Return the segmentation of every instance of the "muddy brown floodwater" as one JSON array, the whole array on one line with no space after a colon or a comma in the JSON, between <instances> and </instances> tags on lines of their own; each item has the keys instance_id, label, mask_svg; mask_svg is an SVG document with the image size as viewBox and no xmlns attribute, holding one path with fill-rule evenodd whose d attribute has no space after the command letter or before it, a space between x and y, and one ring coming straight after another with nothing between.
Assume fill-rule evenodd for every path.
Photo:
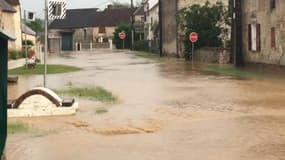
<instances>
[{"instance_id":1,"label":"muddy brown floodwater","mask_svg":"<svg viewBox=\"0 0 285 160\"><path fill-rule=\"evenodd\" d=\"M83 100L79 100L80 108L76 116L9 119L9 121L22 121L29 124L34 128L30 133L14 134L9 135L6 149L8 160L92 160L96 159L103 160L280 160L285 158L285 79L239 80L232 77L224 76L207 75L191 69L191 65L181 61L172 61L160 63L147 59L137 57L130 52L112 52L105 49L93 52L72 53L63 57L53 56L48 59L50 64L63 64L77 66L84 69L80 72L52 75L48 75L48 87L53 88L82 87L102 86L119 97L119 103L113 105ZM16 98L28 89L42 84L42 76L20 76L18 85L11 85L8 89L10 99ZM96 114L96 109L104 107L109 111L104 114Z\"/></svg>"}]
</instances>

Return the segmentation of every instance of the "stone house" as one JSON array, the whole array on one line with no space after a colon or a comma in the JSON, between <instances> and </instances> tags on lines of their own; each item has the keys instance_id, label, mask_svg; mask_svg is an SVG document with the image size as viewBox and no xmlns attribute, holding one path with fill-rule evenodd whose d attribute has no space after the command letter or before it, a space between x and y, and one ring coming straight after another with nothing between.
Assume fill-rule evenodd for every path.
<instances>
[{"instance_id":1,"label":"stone house","mask_svg":"<svg viewBox=\"0 0 285 160\"><path fill-rule=\"evenodd\" d=\"M181 35L177 21L177 15L180 9L190 6L194 4L204 4L207 0L160 0L161 10L161 21L162 25L161 38L161 49L163 53L163 54L175 56L180 57L183 53L183 44ZM208 0L210 3L214 3L219 2L217 1L223 2L224 5L228 5L228 0Z\"/></svg>"},{"instance_id":2,"label":"stone house","mask_svg":"<svg viewBox=\"0 0 285 160\"><path fill-rule=\"evenodd\" d=\"M22 48L21 28L21 19L20 4L19 0L0 0L0 9L1 7L0 14L0 26L1 30L4 30L9 33L13 35L17 38L15 41L9 41L8 45L8 49L11 50L21 50Z\"/></svg>"},{"instance_id":3,"label":"stone house","mask_svg":"<svg viewBox=\"0 0 285 160\"><path fill-rule=\"evenodd\" d=\"M54 20L49 26L49 50L55 52L64 51L79 50L96 48L101 47L109 47L110 42L113 38L113 34L115 29L118 25L131 22L131 18L136 9L137 8L114 8L110 5L104 10L100 12L97 8L83 9L73 9L67 10L67 14L65 19L61 20Z\"/></svg>"},{"instance_id":4,"label":"stone house","mask_svg":"<svg viewBox=\"0 0 285 160\"><path fill-rule=\"evenodd\" d=\"M151 41L155 39L156 38L158 38L156 34L159 26L159 4L158 0L146 0L144 3L145 20L145 24L144 28L145 32L145 39L149 41Z\"/></svg>"},{"instance_id":5,"label":"stone house","mask_svg":"<svg viewBox=\"0 0 285 160\"><path fill-rule=\"evenodd\" d=\"M242 15L242 19L241 23L242 29L242 52L244 56L244 61L247 63L258 63L280 65L285 65L285 11L284 13L285 5L285 0L241 0Z\"/></svg>"}]
</instances>

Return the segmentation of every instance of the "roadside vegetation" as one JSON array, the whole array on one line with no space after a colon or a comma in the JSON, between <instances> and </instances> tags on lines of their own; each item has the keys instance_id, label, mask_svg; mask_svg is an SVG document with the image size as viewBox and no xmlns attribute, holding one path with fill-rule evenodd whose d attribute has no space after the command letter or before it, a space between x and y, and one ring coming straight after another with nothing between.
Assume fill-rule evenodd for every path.
<instances>
[{"instance_id":1,"label":"roadside vegetation","mask_svg":"<svg viewBox=\"0 0 285 160\"><path fill-rule=\"evenodd\" d=\"M199 40L195 44L195 48L208 47L228 47L229 41L229 37L230 15L226 6L222 2L218 2L212 5L208 0L204 5L195 4L189 7L184 8L180 10L177 19L181 30L184 34L184 48L185 48L184 52L186 60L190 59L192 49L192 45L189 39L189 34L192 32L196 32L199 36Z\"/></svg>"},{"instance_id":2,"label":"roadside vegetation","mask_svg":"<svg viewBox=\"0 0 285 160\"><path fill-rule=\"evenodd\" d=\"M38 65L36 65L35 69L26 69L25 66L13 69L8 71L8 74L15 75L26 75L39 74L43 74L44 72L44 65L40 64ZM47 68L47 73L50 74L55 74L71 72L79 71L82 69L80 68L71 66L61 65L48 65Z\"/></svg>"},{"instance_id":3,"label":"roadside vegetation","mask_svg":"<svg viewBox=\"0 0 285 160\"><path fill-rule=\"evenodd\" d=\"M269 73L264 73L257 71L251 71L246 68L237 68L233 66L229 65L221 66L214 65L210 65L206 67L203 67L201 70L201 71L207 73L211 73L223 75L233 76L238 78L249 79L257 79L274 78L281 78L281 76L276 75Z\"/></svg>"},{"instance_id":4,"label":"roadside vegetation","mask_svg":"<svg viewBox=\"0 0 285 160\"><path fill-rule=\"evenodd\" d=\"M64 95L74 96L80 98L93 100L98 101L105 103L114 103L117 101L117 97L116 97L110 92L101 87L96 87L94 88L72 88L65 90L57 90L55 89L54 91L59 94Z\"/></svg>"},{"instance_id":5,"label":"roadside vegetation","mask_svg":"<svg viewBox=\"0 0 285 160\"><path fill-rule=\"evenodd\" d=\"M7 131L8 135L15 135L22 134L27 135L33 137L43 137L51 134L55 134L59 132L55 130L40 130L27 123L25 123L21 121L16 121L14 122L8 122Z\"/></svg>"},{"instance_id":6,"label":"roadside vegetation","mask_svg":"<svg viewBox=\"0 0 285 160\"><path fill-rule=\"evenodd\" d=\"M109 111L105 108L100 108L96 109L95 113L96 111L96 114L104 114L108 112Z\"/></svg>"}]
</instances>

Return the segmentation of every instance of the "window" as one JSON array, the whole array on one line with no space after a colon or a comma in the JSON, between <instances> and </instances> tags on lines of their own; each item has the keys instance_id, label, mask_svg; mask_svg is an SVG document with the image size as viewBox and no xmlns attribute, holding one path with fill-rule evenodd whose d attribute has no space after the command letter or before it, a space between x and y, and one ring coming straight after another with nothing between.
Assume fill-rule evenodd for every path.
<instances>
[{"instance_id":1,"label":"window","mask_svg":"<svg viewBox=\"0 0 285 160\"><path fill-rule=\"evenodd\" d=\"M61 16L62 14L62 4L53 4L52 7L52 14L55 16Z\"/></svg>"},{"instance_id":2,"label":"window","mask_svg":"<svg viewBox=\"0 0 285 160\"><path fill-rule=\"evenodd\" d=\"M272 10L276 8L276 0L270 0L270 9Z\"/></svg>"},{"instance_id":3,"label":"window","mask_svg":"<svg viewBox=\"0 0 285 160\"><path fill-rule=\"evenodd\" d=\"M276 46L276 32L275 27L272 27L271 30L271 48L275 48Z\"/></svg>"},{"instance_id":4,"label":"window","mask_svg":"<svg viewBox=\"0 0 285 160\"><path fill-rule=\"evenodd\" d=\"M251 51L260 51L261 49L260 31L260 24L249 24L248 27L248 49Z\"/></svg>"},{"instance_id":5,"label":"window","mask_svg":"<svg viewBox=\"0 0 285 160\"><path fill-rule=\"evenodd\" d=\"M99 27L99 33L106 33L106 28L104 27Z\"/></svg>"},{"instance_id":6,"label":"window","mask_svg":"<svg viewBox=\"0 0 285 160\"><path fill-rule=\"evenodd\" d=\"M84 29L84 38L86 41L87 37L87 31L88 30Z\"/></svg>"}]
</instances>

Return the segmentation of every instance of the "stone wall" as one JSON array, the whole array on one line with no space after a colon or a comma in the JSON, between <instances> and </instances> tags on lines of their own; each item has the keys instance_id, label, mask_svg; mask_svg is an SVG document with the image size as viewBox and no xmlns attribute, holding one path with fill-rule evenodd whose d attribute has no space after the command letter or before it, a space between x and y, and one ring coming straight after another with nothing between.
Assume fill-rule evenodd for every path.
<instances>
[{"instance_id":1,"label":"stone wall","mask_svg":"<svg viewBox=\"0 0 285 160\"><path fill-rule=\"evenodd\" d=\"M176 41L177 33L177 24L176 20L177 6L177 0L161 0L161 9L162 17L161 15L162 31L162 39L161 37L162 45L162 50L163 54L172 55L176 55L177 53L177 39Z\"/></svg>"},{"instance_id":2,"label":"stone wall","mask_svg":"<svg viewBox=\"0 0 285 160\"><path fill-rule=\"evenodd\" d=\"M245 61L251 63L259 63L281 65L285 65L285 11L284 13L285 5L285 0L277 0L275 9L270 9L270 1L266 1L242 0L243 17L242 23L243 41L243 52L245 57ZM248 25L251 24L260 24L260 51L249 51L249 32ZM276 46L271 48L271 28L275 26L276 36Z\"/></svg>"},{"instance_id":3,"label":"stone wall","mask_svg":"<svg viewBox=\"0 0 285 160\"><path fill-rule=\"evenodd\" d=\"M18 12L13 13L7 12L2 12L1 17L1 23L2 29L3 29L17 38L16 41L9 41L8 46L9 50L21 50L22 48L22 44L21 27L20 10L20 6L14 6L14 9Z\"/></svg>"},{"instance_id":4,"label":"stone wall","mask_svg":"<svg viewBox=\"0 0 285 160\"><path fill-rule=\"evenodd\" d=\"M230 51L229 49L219 48L202 48L200 49L195 51L194 53L194 57L195 61L197 61L209 63L214 63L225 64L229 63L230 57Z\"/></svg>"}]
</instances>

